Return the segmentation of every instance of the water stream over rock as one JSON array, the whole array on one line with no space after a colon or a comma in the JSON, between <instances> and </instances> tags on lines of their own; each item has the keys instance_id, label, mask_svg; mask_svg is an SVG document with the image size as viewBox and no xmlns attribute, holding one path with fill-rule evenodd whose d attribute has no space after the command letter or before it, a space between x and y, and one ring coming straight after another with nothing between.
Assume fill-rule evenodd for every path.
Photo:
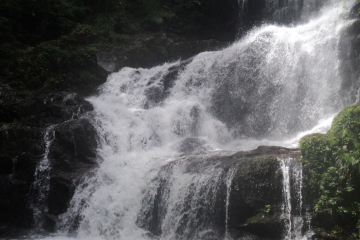
<instances>
[{"instance_id":1,"label":"water stream over rock","mask_svg":"<svg viewBox=\"0 0 360 240\"><path fill-rule=\"evenodd\" d=\"M42 219L44 214L47 214L48 210L48 204L47 200L50 189L50 178L51 164L48 157L49 155L49 150L52 143L55 137L54 125L49 126L44 134L45 153L43 157L38 164L35 171L35 180L32 186L32 190L34 194L32 206L34 213L34 217L36 226L40 228L42 224Z\"/></svg>"},{"instance_id":2,"label":"water stream over rock","mask_svg":"<svg viewBox=\"0 0 360 240\"><path fill-rule=\"evenodd\" d=\"M85 178L77 188L67 211L58 218L58 239L74 237L80 239L232 239L252 233L267 219L273 219L273 224L280 227L266 230L270 239L278 239L279 234L285 239L295 239L306 238L308 219L302 199L302 172L300 163L291 161L292 157L281 157L284 149L261 150L233 154L237 151L254 149L260 145L276 145L295 148L304 132L326 131L334 115L348 103L350 96L341 95L342 80L339 74L338 46L340 37L348 22L342 19L342 14L347 11L340 5L330 4L322 9L317 18L310 19L307 23L292 27L265 25L254 29L241 39L222 51L204 52L187 61L178 61L147 69L124 68L110 75L107 82L100 87L99 94L88 99L94 105L94 110L87 118L95 128L99 136L97 153L100 165L95 173ZM269 216L257 210L271 202L274 214ZM236 212L240 203L247 207L249 212ZM249 182L249 188L241 188L238 179ZM256 201L247 199L246 191L251 195L258 196ZM266 180L264 183L254 183L254 179ZM283 204L282 217L276 217ZM252 189L262 189L257 193L250 193ZM248 172L250 176L243 176L241 171ZM249 1L239 1L244 7ZM278 233L279 229L285 229L285 233ZM241 228L245 232L234 232Z\"/></svg>"}]
</instances>

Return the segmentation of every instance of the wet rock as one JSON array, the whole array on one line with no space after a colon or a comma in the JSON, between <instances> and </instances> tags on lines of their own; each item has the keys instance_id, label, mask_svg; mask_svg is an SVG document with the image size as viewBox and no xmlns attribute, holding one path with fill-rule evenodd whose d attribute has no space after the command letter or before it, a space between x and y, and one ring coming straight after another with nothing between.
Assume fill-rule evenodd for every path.
<instances>
[{"instance_id":1,"label":"wet rock","mask_svg":"<svg viewBox=\"0 0 360 240\"><path fill-rule=\"evenodd\" d=\"M186 138L181 142L179 147L179 151L184 154L197 153L205 153L210 148L206 147L206 141L202 139L198 138Z\"/></svg>"},{"instance_id":2,"label":"wet rock","mask_svg":"<svg viewBox=\"0 0 360 240\"><path fill-rule=\"evenodd\" d=\"M34 180L34 173L37 161L40 159L42 151L41 145L39 142L42 136L41 131L36 128L32 128L14 125L3 125L0 129L0 147L1 151L0 158L0 164L7 166L0 172L0 225L11 227L27 228L31 227L33 223L32 212L30 205L29 193L31 185Z\"/></svg>"},{"instance_id":3,"label":"wet rock","mask_svg":"<svg viewBox=\"0 0 360 240\"><path fill-rule=\"evenodd\" d=\"M44 222L42 226L44 230L49 232L53 232L57 229L56 228L57 217L53 215L49 214L48 214L44 216Z\"/></svg>"},{"instance_id":4,"label":"wet rock","mask_svg":"<svg viewBox=\"0 0 360 240\"><path fill-rule=\"evenodd\" d=\"M281 239L282 236L284 231L284 223L282 219L281 218L280 214L276 214L271 216L267 216L267 214L261 213L260 213L248 219L247 219L246 223L236 228L239 230L242 230L250 232L257 235L256 237L260 237L261 240L262 239ZM255 239L259 239L260 238L255 238Z\"/></svg>"},{"instance_id":5,"label":"wet rock","mask_svg":"<svg viewBox=\"0 0 360 240\"><path fill-rule=\"evenodd\" d=\"M237 231L230 231L229 234L231 237L231 239L238 240L260 240L260 238L255 235L248 233L250 232L243 231L239 231L235 230Z\"/></svg>"},{"instance_id":6,"label":"wet rock","mask_svg":"<svg viewBox=\"0 0 360 240\"><path fill-rule=\"evenodd\" d=\"M349 14L349 18L351 19L355 18L359 18L359 12L360 6L360 2L357 2L351 9Z\"/></svg>"},{"instance_id":7,"label":"wet rock","mask_svg":"<svg viewBox=\"0 0 360 240\"><path fill-rule=\"evenodd\" d=\"M48 200L48 213L56 215L66 212L69 202L74 194L75 187L84 176L84 175L89 173L93 168L97 166L96 156L97 142L97 135L93 126L85 119L77 119L75 120L71 120L63 124L56 126L55 130L55 137L49 149L49 159L51 163L50 190Z\"/></svg>"},{"instance_id":8,"label":"wet rock","mask_svg":"<svg viewBox=\"0 0 360 240\"><path fill-rule=\"evenodd\" d=\"M176 61L180 59L187 59L201 52L206 51L215 50L224 47L226 43L215 40L189 40L174 34L157 33L153 34L139 34L135 36L130 36L124 35L123 38L124 45L114 45L110 51L102 51L97 54L97 63L108 72L114 72L124 67L143 68L149 68L167 62Z\"/></svg>"},{"instance_id":9,"label":"wet rock","mask_svg":"<svg viewBox=\"0 0 360 240\"><path fill-rule=\"evenodd\" d=\"M240 6L239 7L240 16L239 17L239 28L245 32L249 29L257 25L259 25L265 22L281 24L290 24L295 23L301 20L302 16L308 16L320 9L324 2L324 0L300 1L293 1L271 0L255 0L251 1L239 1Z\"/></svg>"},{"instance_id":10,"label":"wet rock","mask_svg":"<svg viewBox=\"0 0 360 240\"><path fill-rule=\"evenodd\" d=\"M74 190L80 179L91 172L97 165L96 157L97 135L92 125L86 119L78 118L85 113L92 110L92 105L75 93L63 92L41 96L30 92L21 93L1 84L0 91L0 111L4 115L0 115L0 210L0 225L5 227L0 230L0 237L17 236L16 232L24 232L34 227L35 222L33 204L37 201L39 189L34 187L36 169L39 163L44 157L46 144L44 139L46 130L50 124L59 124L49 131L54 131L54 139L50 146L48 157L51 164L50 177L50 189L47 200L49 210L41 216L42 227L46 231L54 231L57 216L66 211Z\"/></svg>"},{"instance_id":11,"label":"wet rock","mask_svg":"<svg viewBox=\"0 0 360 240\"><path fill-rule=\"evenodd\" d=\"M284 223L281 217L281 207L283 200L283 177L278 158L284 156L291 156L295 158L300 155L299 150L268 146L262 146L255 150L238 152L230 155L221 153L214 155L210 154L192 155L174 161L168 164L161 169L149 189L153 189L143 198L143 208L136 224L157 236L162 235L162 227L167 211L168 199L171 194L172 175L175 170L179 175L179 165L189 178L203 175L209 169L221 175L217 180L211 179L202 189L217 189L215 193L203 192L204 196L200 192L194 201L191 184L186 192L182 206L194 206L195 202L199 201L201 211L194 222L201 222L197 229L200 232L194 234L202 234L206 237L200 239L218 239L225 234L225 220L227 192L226 178L231 168L235 171L231 182L228 208L227 231L235 239L281 239L284 228ZM180 234L188 224L195 224L188 221L184 217L182 227L176 231ZM209 221L212 231L207 232L201 228L205 221ZM211 209L207 209L206 205L200 205L208 201L212 202ZM271 205L271 211L264 212L265 205ZM203 215L208 217L200 220ZM190 143L195 139L189 139ZM187 235L190 239L193 235Z\"/></svg>"},{"instance_id":12,"label":"wet rock","mask_svg":"<svg viewBox=\"0 0 360 240\"><path fill-rule=\"evenodd\" d=\"M360 85L360 26L360 20L355 20L349 27L345 29L341 36L339 43L338 49L338 53L340 60L340 66L339 70L342 81L341 88L341 92L344 96L348 96L349 102L355 102L358 97L359 93Z\"/></svg>"},{"instance_id":13,"label":"wet rock","mask_svg":"<svg viewBox=\"0 0 360 240\"><path fill-rule=\"evenodd\" d=\"M177 64L169 68L167 73L166 73L158 82L156 77L151 78L147 84L148 88L145 90L145 94L147 98L147 101L144 106L145 109L151 108L162 102L170 93L170 90L173 86L177 76L178 76L179 72L181 71L190 63L191 59L187 59L189 60L181 61Z\"/></svg>"},{"instance_id":14,"label":"wet rock","mask_svg":"<svg viewBox=\"0 0 360 240\"><path fill-rule=\"evenodd\" d=\"M326 232L320 229L316 230L315 229L315 234L313 235L311 239L314 240L338 240L342 239L332 234Z\"/></svg>"},{"instance_id":15,"label":"wet rock","mask_svg":"<svg viewBox=\"0 0 360 240\"><path fill-rule=\"evenodd\" d=\"M61 92L44 95L38 95L33 92L22 92L16 91L6 85L0 85L0 124L5 123L18 122L23 125L41 127L51 124L58 124L72 118L75 118L84 113L93 109L92 105L81 97L79 94L67 92Z\"/></svg>"},{"instance_id":16,"label":"wet rock","mask_svg":"<svg viewBox=\"0 0 360 240\"><path fill-rule=\"evenodd\" d=\"M239 165L232 182L231 191L229 202L229 227L231 228L249 232L257 235L261 237L267 237L271 239L280 239L283 227L279 217L274 213L279 213L283 199L282 192L282 180L283 178L278 159L276 157L259 154L261 156L243 160ZM273 214L270 216L263 212L265 205L271 205Z\"/></svg>"}]
</instances>

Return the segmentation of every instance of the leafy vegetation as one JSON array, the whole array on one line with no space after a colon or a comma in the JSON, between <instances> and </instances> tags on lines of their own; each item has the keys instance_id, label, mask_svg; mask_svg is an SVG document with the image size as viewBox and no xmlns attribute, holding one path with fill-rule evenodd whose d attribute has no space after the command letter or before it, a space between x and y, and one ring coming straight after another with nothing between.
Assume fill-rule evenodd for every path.
<instances>
[{"instance_id":1,"label":"leafy vegetation","mask_svg":"<svg viewBox=\"0 0 360 240\"><path fill-rule=\"evenodd\" d=\"M317 212L322 212L334 216L335 222L331 229L334 234L345 235L353 235L357 227L360 230L360 147L360 104L345 108L334 120L332 126L327 134L313 134L305 137L301 140L300 145L305 163L305 168L307 172L307 180L311 188L313 197L317 200L314 210Z\"/></svg>"},{"instance_id":2,"label":"leafy vegetation","mask_svg":"<svg viewBox=\"0 0 360 240\"><path fill-rule=\"evenodd\" d=\"M51 91L81 89L86 85L94 85L100 83L99 74L94 64L96 52L103 48L107 48L121 38L121 34L130 34L148 31L165 31L181 34L186 34L200 38L209 36L210 32L218 30L227 31L223 24L228 22L229 15L225 10L231 1L220 2L213 0L108 0L103 1L93 0L0 0L1 7L0 12L0 83L5 83L17 89L35 89L43 91Z\"/></svg>"},{"instance_id":3,"label":"leafy vegetation","mask_svg":"<svg viewBox=\"0 0 360 240\"><path fill-rule=\"evenodd\" d=\"M263 211L264 213L269 214L271 210L271 205L265 205L265 207Z\"/></svg>"}]
</instances>

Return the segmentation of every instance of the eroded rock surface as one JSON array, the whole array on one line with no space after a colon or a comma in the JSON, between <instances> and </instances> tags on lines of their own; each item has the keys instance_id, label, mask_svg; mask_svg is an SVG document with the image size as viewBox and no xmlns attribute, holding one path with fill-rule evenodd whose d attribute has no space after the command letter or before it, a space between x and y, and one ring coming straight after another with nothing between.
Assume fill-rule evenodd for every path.
<instances>
[{"instance_id":1,"label":"eroded rock surface","mask_svg":"<svg viewBox=\"0 0 360 240\"><path fill-rule=\"evenodd\" d=\"M216 50L220 48L225 47L227 43L212 39L208 40L192 40L169 33L157 33L153 34L124 35L122 44L115 44L110 51L102 51L97 54L97 60L99 65L109 72L115 72L124 67L143 68L149 68L163 63L176 61L181 59L184 60L189 58L201 52L206 51Z\"/></svg>"},{"instance_id":2,"label":"eroded rock surface","mask_svg":"<svg viewBox=\"0 0 360 240\"><path fill-rule=\"evenodd\" d=\"M280 167L279 158L286 156L296 159L300 154L299 150L276 147L262 146L254 150L238 152L234 154L225 153L189 155L166 165L159 171L158 175L149 186L143 202L143 208L136 222L139 226L149 231L156 236L166 236L168 230L166 219L176 213L177 224L172 225L172 230L180 236L187 238L195 237L203 237L200 239L220 239L226 232L236 239L282 239L284 228L284 221L281 217L282 211L281 206L283 202L283 175ZM184 202L175 208L169 200L176 202L176 191L180 191ZM182 173L192 180L185 184L180 181ZM263 208L268 204L272 209L266 212ZM229 179L233 180L229 186Z\"/></svg>"},{"instance_id":3,"label":"eroded rock surface","mask_svg":"<svg viewBox=\"0 0 360 240\"><path fill-rule=\"evenodd\" d=\"M16 237L33 228L35 224L47 231L54 231L57 216L67 210L68 204L72 196L77 183L96 166L97 133L89 121L81 116L85 113L92 110L92 105L75 93L63 92L41 96L30 92L26 93L20 93L5 85L0 85L0 92L0 177L0 226L0 237ZM45 205L43 210L36 209L42 185L38 186L34 181L39 181L40 175L49 177L49 189L47 199L41 199L41 204ZM49 159L49 167L40 174L38 170L40 162L45 158ZM42 212L35 216L35 211Z\"/></svg>"}]
</instances>

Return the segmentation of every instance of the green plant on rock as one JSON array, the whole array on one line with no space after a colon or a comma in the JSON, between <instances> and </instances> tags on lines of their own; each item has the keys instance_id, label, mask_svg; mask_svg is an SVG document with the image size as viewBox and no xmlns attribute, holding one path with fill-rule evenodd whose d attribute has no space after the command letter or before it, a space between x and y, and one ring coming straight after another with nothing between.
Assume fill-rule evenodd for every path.
<instances>
[{"instance_id":1,"label":"green plant on rock","mask_svg":"<svg viewBox=\"0 0 360 240\"><path fill-rule=\"evenodd\" d=\"M300 141L300 146L305 164L305 168L308 173L307 180L314 196L318 200L314 207L315 211L324 212L333 215L338 219L337 226L333 231L337 233L346 234L352 234L356 228L360 228L360 192L360 129L360 105L358 104L346 108L335 118L330 129L327 134L314 134L306 136Z\"/></svg>"},{"instance_id":2,"label":"green plant on rock","mask_svg":"<svg viewBox=\"0 0 360 240\"><path fill-rule=\"evenodd\" d=\"M271 211L271 205L265 205L265 208L263 210L264 213L269 214Z\"/></svg>"}]
</instances>

